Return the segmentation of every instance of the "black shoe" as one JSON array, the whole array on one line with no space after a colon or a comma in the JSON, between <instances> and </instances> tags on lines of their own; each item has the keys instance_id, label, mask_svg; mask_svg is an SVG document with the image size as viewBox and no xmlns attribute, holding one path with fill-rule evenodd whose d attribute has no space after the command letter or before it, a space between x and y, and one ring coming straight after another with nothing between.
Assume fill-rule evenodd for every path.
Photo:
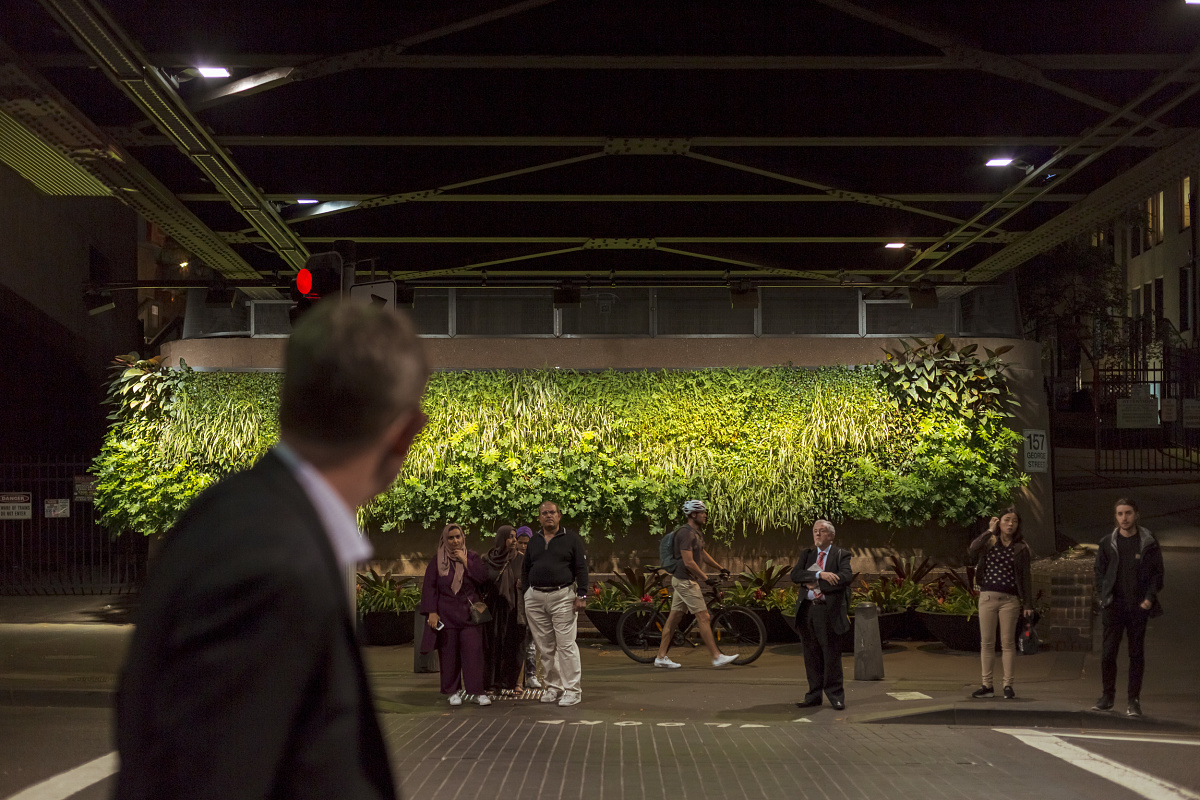
<instances>
[{"instance_id":1,"label":"black shoe","mask_svg":"<svg viewBox=\"0 0 1200 800\"><path fill-rule=\"evenodd\" d=\"M822 706L822 700L818 698L814 700L805 699L804 701L798 702L795 704L801 708L810 708Z\"/></svg>"},{"instance_id":2,"label":"black shoe","mask_svg":"<svg viewBox=\"0 0 1200 800\"><path fill-rule=\"evenodd\" d=\"M1003 690L1004 699L1015 699L1015 693L1013 687L1009 686L1005 686Z\"/></svg>"},{"instance_id":3,"label":"black shoe","mask_svg":"<svg viewBox=\"0 0 1200 800\"><path fill-rule=\"evenodd\" d=\"M1107 695L1102 695L1098 700L1091 710L1096 711L1109 711L1113 709L1114 705L1114 697Z\"/></svg>"},{"instance_id":4,"label":"black shoe","mask_svg":"<svg viewBox=\"0 0 1200 800\"><path fill-rule=\"evenodd\" d=\"M1143 715L1140 705L1139 699L1135 698L1131 698L1128 703L1127 716L1134 718L1141 718Z\"/></svg>"},{"instance_id":5,"label":"black shoe","mask_svg":"<svg viewBox=\"0 0 1200 800\"><path fill-rule=\"evenodd\" d=\"M972 698L990 698L994 697L994 691L992 687L986 686L981 686L978 690L974 691L971 695Z\"/></svg>"},{"instance_id":6,"label":"black shoe","mask_svg":"<svg viewBox=\"0 0 1200 800\"><path fill-rule=\"evenodd\" d=\"M845 709L845 705L844 701L840 700L835 700L831 702L832 709L840 711Z\"/></svg>"}]
</instances>

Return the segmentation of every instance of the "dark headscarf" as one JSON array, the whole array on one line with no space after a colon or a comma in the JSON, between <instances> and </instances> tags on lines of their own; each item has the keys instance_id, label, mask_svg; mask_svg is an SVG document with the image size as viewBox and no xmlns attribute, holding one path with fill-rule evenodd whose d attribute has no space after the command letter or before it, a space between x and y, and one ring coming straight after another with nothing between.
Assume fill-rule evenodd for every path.
<instances>
[{"instance_id":1,"label":"dark headscarf","mask_svg":"<svg viewBox=\"0 0 1200 800\"><path fill-rule=\"evenodd\" d=\"M518 596L516 584L521 571L521 561L513 561L519 554L514 541L510 543L508 538L514 534L513 526L505 524L497 530L493 548L483 557L490 567L499 573L495 581L497 593L513 608L518 607Z\"/></svg>"},{"instance_id":2,"label":"dark headscarf","mask_svg":"<svg viewBox=\"0 0 1200 800\"><path fill-rule=\"evenodd\" d=\"M485 557L485 561L496 570L502 570L517 553L515 546L509 542L509 536L515 532L513 526L505 524L499 527L495 535L494 544Z\"/></svg>"}]
</instances>

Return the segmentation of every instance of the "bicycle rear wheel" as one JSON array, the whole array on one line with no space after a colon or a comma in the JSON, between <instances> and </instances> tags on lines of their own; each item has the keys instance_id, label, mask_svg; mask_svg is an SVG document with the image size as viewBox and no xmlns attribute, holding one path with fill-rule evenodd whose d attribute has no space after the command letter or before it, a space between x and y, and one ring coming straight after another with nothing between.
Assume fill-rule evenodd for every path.
<instances>
[{"instance_id":1,"label":"bicycle rear wheel","mask_svg":"<svg viewBox=\"0 0 1200 800\"><path fill-rule=\"evenodd\" d=\"M648 604L640 604L626 610L617 621L617 641L623 652L634 661L640 663L652 663L657 655L662 638L662 631L666 623L666 617L655 606Z\"/></svg>"},{"instance_id":2,"label":"bicycle rear wheel","mask_svg":"<svg viewBox=\"0 0 1200 800\"><path fill-rule=\"evenodd\" d=\"M739 656L734 664L743 665L751 663L759 657L765 649L766 639L765 625L756 613L742 607L731 607L717 611L712 622L713 633L719 650L724 654Z\"/></svg>"}]
</instances>

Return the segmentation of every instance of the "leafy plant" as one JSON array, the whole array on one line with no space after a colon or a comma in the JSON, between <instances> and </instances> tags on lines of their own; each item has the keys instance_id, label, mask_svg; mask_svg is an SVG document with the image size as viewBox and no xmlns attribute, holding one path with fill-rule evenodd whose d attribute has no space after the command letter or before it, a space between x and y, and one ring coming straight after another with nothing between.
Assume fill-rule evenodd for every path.
<instances>
[{"instance_id":1,"label":"leafy plant","mask_svg":"<svg viewBox=\"0 0 1200 800\"><path fill-rule=\"evenodd\" d=\"M169 415L175 402L181 395L181 390L194 373L181 358L178 371L164 366L162 355L143 360L136 351L114 358L110 370L111 376L103 403L113 407L107 418L119 424L136 420L153 422L163 415Z\"/></svg>"},{"instance_id":2,"label":"leafy plant","mask_svg":"<svg viewBox=\"0 0 1200 800\"><path fill-rule=\"evenodd\" d=\"M758 589L765 593L771 593L779 581L790 569L790 565L774 565L773 560L768 560L760 571L746 570L740 573L738 577L746 582L748 586Z\"/></svg>"},{"instance_id":3,"label":"leafy plant","mask_svg":"<svg viewBox=\"0 0 1200 800\"><path fill-rule=\"evenodd\" d=\"M1019 405L1009 390L1004 377L1005 364L999 357L1013 348L1007 345L994 351L984 348L988 359L982 360L975 356L978 345L972 344L956 349L950 337L940 333L930 342L913 338L914 346L901 338L901 349L891 350L884 348L886 359L879 374L882 384L902 406L912 405L949 412L971 420L986 412L1008 414L1010 407Z\"/></svg>"},{"instance_id":4,"label":"leafy plant","mask_svg":"<svg viewBox=\"0 0 1200 800\"><path fill-rule=\"evenodd\" d=\"M910 607L917 605L922 596L921 586L913 581L901 577L890 578L884 574L870 582L862 581L850 596L850 607L854 608L867 601L876 604L880 613L891 613L903 611Z\"/></svg>"},{"instance_id":5,"label":"leafy plant","mask_svg":"<svg viewBox=\"0 0 1200 800\"><path fill-rule=\"evenodd\" d=\"M622 600L631 604L646 602L659 591L665 589L661 573L635 570L631 567L626 567L622 573L615 573L613 578L607 579L606 583L621 596Z\"/></svg>"},{"instance_id":6,"label":"leafy plant","mask_svg":"<svg viewBox=\"0 0 1200 800\"><path fill-rule=\"evenodd\" d=\"M588 595L587 608L600 611L621 611L639 602L640 598L636 601L613 585L605 586L594 582Z\"/></svg>"},{"instance_id":7,"label":"leafy plant","mask_svg":"<svg viewBox=\"0 0 1200 800\"><path fill-rule=\"evenodd\" d=\"M760 588L752 585L744 584L740 581L735 581L732 586L723 589L723 599L725 604L743 606L754 608L767 608L771 597L770 593L764 591Z\"/></svg>"},{"instance_id":8,"label":"leafy plant","mask_svg":"<svg viewBox=\"0 0 1200 800\"><path fill-rule=\"evenodd\" d=\"M786 588L777 588L769 592L763 603L763 607L770 609L776 609L785 614L793 614L798 604L799 591L795 586Z\"/></svg>"},{"instance_id":9,"label":"leafy plant","mask_svg":"<svg viewBox=\"0 0 1200 800\"><path fill-rule=\"evenodd\" d=\"M925 586L917 608L922 611L963 615L969 617L978 614L978 592L974 587L974 567L967 567L965 576L952 568L941 574L936 581Z\"/></svg>"},{"instance_id":10,"label":"leafy plant","mask_svg":"<svg viewBox=\"0 0 1200 800\"><path fill-rule=\"evenodd\" d=\"M356 607L359 613L380 612L404 613L413 611L418 607L420 600L420 590L413 577L399 578L388 572L381 574L372 568L366 573L357 573Z\"/></svg>"},{"instance_id":11,"label":"leafy plant","mask_svg":"<svg viewBox=\"0 0 1200 800\"><path fill-rule=\"evenodd\" d=\"M915 556L904 558L893 555L888 557L896 577L902 582L906 581L919 585L935 566L935 562L925 557L919 564Z\"/></svg>"}]
</instances>

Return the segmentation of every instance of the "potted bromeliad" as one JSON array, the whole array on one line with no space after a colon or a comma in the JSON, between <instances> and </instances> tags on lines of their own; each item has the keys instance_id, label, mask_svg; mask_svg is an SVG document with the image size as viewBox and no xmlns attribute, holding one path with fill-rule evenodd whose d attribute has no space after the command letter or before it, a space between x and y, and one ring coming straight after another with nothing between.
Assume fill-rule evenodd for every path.
<instances>
[{"instance_id":1,"label":"potted bromeliad","mask_svg":"<svg viewBox=\"0 0 1200 800\"><path fill-rule=\"evenodd\" d=\"M381 575L372 568L366 573L358 573L357 578L356 605L362 621L362 634L365 645L395 645L409 643L414 639L413 613L420 603L420 590L413 578L398 578L387 572Z\"/></svg>"},{"instance_id":2,"label":"potted bromeliad","mask_svg":"<svg viewBox=\"0 0 1200 800\"><path fill-rule=\"evenodd\" d=\"M652 602L656 595L664 592L669 594L669 589L664 586L661 575L655 572L639 571L627 566L623 574L619 572L605 582L605 586L595 582L589 591L585 612L588 618L597 629L610 643L617 644L616 631L619 618L626 609L642 602Z\"/></svg>"},{"instance_id":3,"label":"potted bromeliad","mask_svg":"<svg viewBox=\"0 0 1200 800\"><path fill-rule=\"evenodd\" d=\"M953 569L944 573L935 582L925 586L916 613L921 618L930 634L950 649L966 651L979 651L981 643L980 627L978 617L978 593L974 588L974 568L968 566L965 578Z\"/></svg>"},{"instance_id":4,"label":"potted bromeliad","mask_svg":"<svg viewBox=\"0 0 1200 800\"><path fill-rule=\"evenodd\" d=\"M799 637L794 626L794 622L798 593L795 587L784 589L778 588L777 584L790 570L790 564L776 565L769 559L760 570L745 570L738 575L732 586L723 591L723 600L732 605L743 606L754 611L762 620L767 633L767 642L798 642Z\"/></svg>"},{"instance_id":5,"label":"potted bromeliad","mask_svg":"<svg viewBox=\"0 0 1200 800\"><path fill-rule=\"evenodd\" d=\"M896 638L924 639L931 638L915 612L925 594L922 582L935 565L927 558L918 563L915 558L904 559L891 556L893 576L882 575L870 582L862 581L852 594L850 600L850 612L852 616L855 607L864 602L874 602L879 610L880 639L885 641Z\"/></svg>"}]
</instances>

